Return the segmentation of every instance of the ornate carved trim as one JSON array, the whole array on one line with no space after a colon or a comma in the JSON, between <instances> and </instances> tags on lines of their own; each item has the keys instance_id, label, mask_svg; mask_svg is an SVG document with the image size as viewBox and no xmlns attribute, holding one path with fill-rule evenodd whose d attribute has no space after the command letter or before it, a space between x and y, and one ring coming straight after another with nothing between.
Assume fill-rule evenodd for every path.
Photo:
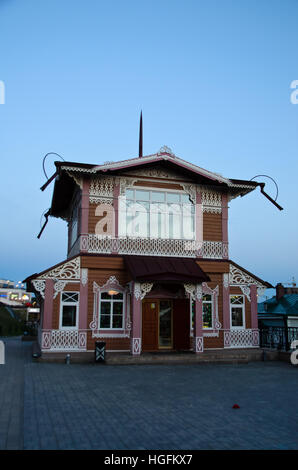
<instances>
[{"instance_id":1,"label":"ornate carved trim","mask_svg":"<svg viewBox=\"0 0 298 470\"><path fill-rule=\"evenodd\" d=\"M221 213L222 209L222 198L221 193L215 191L203 189L201 193L202 194L202 198L203 212L214 213Z\"/></svg>"},{"instance_id":2,"label":"ornate carved trim","mask_svg":"<svg viewBox=\"0 0 298 470\"><path fill-rule=\"evenodd\" d=\"M36 279L38 280L33 280L32 283L36 291L38 291L44 300L45 294L45 280Z\"/></svg>"},{"instance_id":3,"label":"ornate carved trim","mask_svg":"<svg viewBox=\"0 0 298 470\"><path fill-rule=\"evenodd\" d=\"M259 346L259 329L233 329L229 330L224 330L224 348L247 348L252 347L254 348Z\"/></svg>"},{"instance_id":4,"label":"ornate carved trim","mask_svg":"<svg viewBox=\"0 0 298 470\"><path fill-rule=\"evenodd\" d=\"M67 283L67 281L57 280L54 284L54 292L55 290L53 297L55 299L59 293L63 291L65 286Z\"/></svg>"},{"instance_id":5,"label":"ornate carved trim","mask_svg":"<svg viewBox=\"0 0 298 470\"><path fill-rule=\"evenodd\" d=\"M266 287L260 282L245 272L235 266L231 264L230 265L230 285L236 286L245 285L255 285L264 289L266 289Z\"/></svg>"},{"instance_id":6,"label":"ornate carved trim","mask_svg":"<svg viewBox=\"0 0 298 470\"><path fill-rule=\"evenodd\" d=\"M104 285L100 286L94 281L93 284L94 301L93 304L93 315L92 322L88 325L92 331L92 337L100 337L106 334L109 337L117 337L125 335L126 336L130 335L123 333L100 333L99 328L99 313L98 309L99 305L99 297L100 293L109 290L116 290L121 292L125 294L128 291L122 286L121 286L119 282L115 276L111 276ZM123 321L126 321L127 309L126 299L126 295L124 295L123 302ZM125 328L119 328L121 331L125 329Z\"/></svg>"},{"instance_id":7,"label":"ornate carved trim","mask_svg":"<svg viewBox=\"0 0 298 470\"><path fill-rule=\"evenodd\" d=\"M249 302L251 301L250 292L250 287L246 285L239 285L239 287L244 295L246 296Z\"/></svg>"},{"instance_id":8,"label":"ornate carved trim","mask_svg":"<svg viewBox=\"0 0 298 470\"><path fill-rule=\"evenodd\" d=\"M186 193L188 193L189 196L193 204L196 204L196 189L197 191L196 185L188 183L183 183L182 181L181 185Z\"/></svg>"},{"instance_id":9,"label":"ornate carved trim","mask_svg":"<svg viewBox=\"0 0 298 470\"><path fill-rule=\"evenodd\" d=\"M79 256L74 259L70 261L68 261L38 277L37 279L52 279L71 280L75 279L76 280L80 279L80 258Z\"/></svg>"},{"instance_id":10,"label":"ornate carved trim","mask_svg":"<svg viewBox=\"0 0 298 470\"><path fill-rule=\"evenodd\" d=\"M146 294L150 292L153 286L153 283L134 283L134 295L137 300L143 300L143 299L146 295Z\"/></svg>"},{"instance_id":11,"label":"ornate carved trim","mask_svg":"<svg viewBox=\"0 0 298 470\"><path fill-rule=\"evenodd\" d=\"M225 289L228 289L229 287L229 275L228 273L224 273L223 276L223 285Z\"/></svg>"},{"instance_id":12,"label":"ornate carved trim","mask_svg":"<svg viewBox=\"0 0 298 470\"><path fill-rule=\"evenodd\" d=\"M83 187L83 178L79 176L78 176L73 173L69 171L67 171L67 173L75 182L80 188L82 191Z\"/></svg>"},{"instance_id":13,"label":"ornate carved trim","mask_svg":"<svg viewBox=\"0 0 298 470\"><path fill-rule=\"evenodd\" d=\"M202 353L204 349L204 342L203 337L194 337L194 347L195 353Z\"/></svg>"},{"instance_id":14,"label":"ornate carved trim","mask_svg":"<svg viewBox=\"0 0 298 470\"><path fill-rule=\"evenodd\" d=\"M195 296L195 294L196 286L194 284L190 284L186 283L185 285L184 283L184 287L186 294L190 294L189 295L192 300Z\"/></svg>"},{"instance_id":15,"label":"ornate carved trim","mask_svg":"<svg viewBox=\"0 0 298 470\"><path fill-rule=\"evenodd\" d=\"M222 326L219 320L218 309L218 303L219 287L218 285L213 289L208 286L207 283L202 283L203 293L211 295L212 301L212 312L213 328L214 332L218 334L218 329L219 331L222 327Z\"/></svg>"},{"instance_id":16,"label":"ornate carved trim","mask_svg":"<svg viewBox=\"0 0 298 470\"><path fill-rule=\"evenodd\" d=\"M138 179L139 178L121 177L119 178L120 186L120 196L125 196L125 192L127 188L132 187L134 184Z\"/></svg>"},{"instance_id":17,"label":"ornate carved trim","mask_svg":"<svg viewBox=\"0 0 298 470\"><path fill-rule=\"evenodd\" d=\"M82 268L81 271L81 282L84 287L87 285L88 281L88 269L86 268Z\"/></svg>"},{"instance_id":18,"label":"ornate carved trim","mask_svg":"<svg viewBox=\"0 0 298 470\"><path fill-rule=\"evenodd\" d=\"M91 179L89 191L89 201L92 203L102 203L113 204L113 194L115 182L115 177L105 176L100 177L94 177Z\"/></svg>"},{"instance_id":19,"label":"ornate carved trim","mask_svg":"<svg viewBox=\"0 0 298 470\"><path fill-rule=\"evenodd\" d=\"M132 354L135 355L140 355L141 353L141 338L132 338Z\"/></svg>"}]
</instances>

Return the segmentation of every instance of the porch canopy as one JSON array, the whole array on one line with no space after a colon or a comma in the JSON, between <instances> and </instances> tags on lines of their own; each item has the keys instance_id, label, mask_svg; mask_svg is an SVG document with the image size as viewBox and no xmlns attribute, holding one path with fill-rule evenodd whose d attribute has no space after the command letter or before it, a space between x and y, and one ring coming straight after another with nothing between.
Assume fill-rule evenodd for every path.
<instances>
[{"instance_id":1,"label":"porch canopy","mask_svg":"<svg viewBox=\"0 0 298 470\"><path fill-rule=\"evenodd\" d=\"M189 258L147 256L125 255L124 260L127 268L133 280L137 282L154 282L158 281L164 283L184 283L189 282L195 284L210 281L209 276L200 268L195 259Z\"/></svg>"}]
</instances>

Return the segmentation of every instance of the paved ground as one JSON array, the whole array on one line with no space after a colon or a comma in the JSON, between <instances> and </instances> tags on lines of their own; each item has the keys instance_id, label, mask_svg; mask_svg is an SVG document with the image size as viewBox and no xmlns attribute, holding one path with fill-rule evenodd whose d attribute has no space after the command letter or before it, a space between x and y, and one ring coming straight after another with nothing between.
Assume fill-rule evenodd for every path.
<instances>
[{"instance_id":1,"label":"paved ground","mask_svg":"<svg viewBox=\"0 0 298 470\"><path fill-rule=\"evenodd\" d=\"M30 351L31 345L15 339L6 341L6 365L0 365L0 449L186 449L298 449L298 411L297 402L298 368L283 362L260 362L238 365L214 364L188 365L119 366L36 363L31 360ZM241 409L231 409L234 403L238 403Z\"/></svg>"}]
</instances>

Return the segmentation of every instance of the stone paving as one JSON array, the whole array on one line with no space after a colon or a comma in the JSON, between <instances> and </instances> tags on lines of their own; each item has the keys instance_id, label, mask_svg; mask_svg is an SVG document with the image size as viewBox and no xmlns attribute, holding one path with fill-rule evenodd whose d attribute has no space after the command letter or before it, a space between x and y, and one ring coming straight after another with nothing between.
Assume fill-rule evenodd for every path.
<instances>
[{"instance_id":1,"label":"stone paving","mask_svg":"<svg viewBox=\"0 0 298 470\"><path fill-rule=\"evenodd\" d=\"M68 364L42 363L34 362L30 355L30 344L22 343L20 339L6 341L6 366L0 366L0 449L12 448L37 449L103 449L107 450L134 449L165 450L178 449L298 449L298 411L297 402L298 368L284 362L257 362L246 364L137 365ZM239 409L231 408L237 402Z\"/></svg>"}]
</instances>

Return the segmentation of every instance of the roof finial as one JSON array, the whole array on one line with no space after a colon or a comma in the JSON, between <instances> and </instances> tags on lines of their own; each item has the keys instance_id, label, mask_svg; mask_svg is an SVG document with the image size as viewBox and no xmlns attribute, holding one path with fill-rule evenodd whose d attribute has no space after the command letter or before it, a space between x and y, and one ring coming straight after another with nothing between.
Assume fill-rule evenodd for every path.
<instances>
[{"instance_id":1,"label":"roof finial","mask_svg":"<svg viewBox=\"0 0 298 470\"><path fill-rule=\"evenodd\" d=\"M142 110L140 116L140 121L139 138L139 158L143 157L143 132L142 115Z\"/></svg>"}]
</instances>

